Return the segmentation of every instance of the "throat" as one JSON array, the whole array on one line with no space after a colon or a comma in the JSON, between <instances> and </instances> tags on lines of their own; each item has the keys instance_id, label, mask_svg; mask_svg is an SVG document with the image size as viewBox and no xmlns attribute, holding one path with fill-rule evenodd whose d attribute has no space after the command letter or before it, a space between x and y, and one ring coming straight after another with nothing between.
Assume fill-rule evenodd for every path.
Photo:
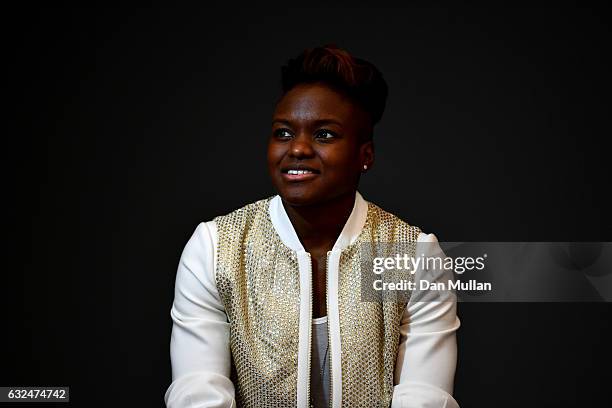
<instances>
[{"instance_id":1,"label":"throat","mask_svg":"<svg viewBox=\"0 0 612 408\"><path fill-rule=\"evenodd\" d=\"M355 201L355 192L321 204L306 206L292 206L288 204L283 200L282 203L287 214L295 230L297 235L307 252L326 252L331 249L342 231L353 209Z\"/></svg>"}]
</instances>

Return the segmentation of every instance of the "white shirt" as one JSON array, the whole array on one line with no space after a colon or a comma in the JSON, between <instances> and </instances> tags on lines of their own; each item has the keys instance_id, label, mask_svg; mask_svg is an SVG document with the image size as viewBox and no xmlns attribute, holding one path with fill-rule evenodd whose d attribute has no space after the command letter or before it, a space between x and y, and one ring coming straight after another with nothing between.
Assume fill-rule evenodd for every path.
<instances>
[{"instance_id":1,"label":"white shirt","mask_svg":"<svg viewBox=\"0 0 612 408\"><path fill-rule=\"evenodd\" d=\"M172 368L172 382L164 395L167 408L236 407L234 386L230 379L231 357L229 342L229 324L215 282L217 233L215 221L199 223L183 250L177 270L174 301L170 313L173 323L170 348ZM416 301L419 297L413 294L406 307L400 326L400 343L396 362L392 408L459 408L452 395L457 355L455 332L460 326L455 302ZM339 251L356 240L365 223L367 212L367 203L358 191L353 210L332 250L328 275L330 282L330 293L334 293L334 271L336 281L339 256ZM283 242L297 253L301 276L306 253L284 209L280 197L276 196L270 201L269 210L273 226ZM309 377L302 368L307 366L308 347L304 348L303 332L308 334L311 329L309 320L302 310L300 320L308 324L307 330L300 329L300 342L298 358L298 406L306 406L304 380ZM337 299L330 295L327 327L330 332L332 359L340 361L340 344ZM420 233L417 243L417 253L429 253L434 246L440 251L435 235ZM341 400L341 373L336 371L331 374L333 407L339 407ZM429 271L417 270L415 280L421 275ZM310 287L304 287L305 294L310 293ZM305 284L309 279L301 279Z\"/></svg>"}]
</instances>

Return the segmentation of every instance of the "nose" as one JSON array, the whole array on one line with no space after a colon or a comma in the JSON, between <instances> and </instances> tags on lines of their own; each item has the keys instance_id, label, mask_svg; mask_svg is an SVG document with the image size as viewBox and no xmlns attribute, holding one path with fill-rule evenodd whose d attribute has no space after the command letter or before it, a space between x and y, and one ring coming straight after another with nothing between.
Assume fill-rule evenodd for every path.
<instances>
[{"instance_id":1,"label":"nose","mask_svg":"<svg viewBox=\"0 0 612 408\"><path fill-rule=\"evenodd\" d=\"M313 156L314 152L311 142L310 138L305 134L301 134L296 135L293 139L289 148L289 153L290 157L299 159Z\"/></svg>"}]
</instances>

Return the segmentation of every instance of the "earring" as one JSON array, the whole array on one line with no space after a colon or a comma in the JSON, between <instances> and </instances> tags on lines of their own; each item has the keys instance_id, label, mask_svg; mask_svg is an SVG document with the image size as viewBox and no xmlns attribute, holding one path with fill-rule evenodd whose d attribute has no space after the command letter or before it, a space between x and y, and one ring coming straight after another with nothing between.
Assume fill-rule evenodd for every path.
<instances>
[{"instance_id":1,"label":"earring","mask_svg":"<svg viewBox=\"0 0 612 408\"><path fill-rule=\"evenodd\" d=\"M364 170L367 170L368 168L367 164L364 164L363 167Z\"/></svg>"}]
</instances>

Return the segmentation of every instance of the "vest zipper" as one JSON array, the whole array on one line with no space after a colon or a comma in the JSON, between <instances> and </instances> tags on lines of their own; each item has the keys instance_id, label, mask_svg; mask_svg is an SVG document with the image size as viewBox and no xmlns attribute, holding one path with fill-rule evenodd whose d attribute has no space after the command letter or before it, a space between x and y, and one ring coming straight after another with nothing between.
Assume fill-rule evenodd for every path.
<instances>
[{"instance_id":1,"label":"vest zipper","mask_svg":"<svg viewBox=\"0 0 612 408\"><path fill-rule=\"evenodd\" d=\"M329 396L330 394L329 408L333 408L333 377L332 354L333 356L331 345L331 331L329 303L329 295L330 297L329 288L329 262L332 251L328 251L326 259L326 307L328 318L328 333L329 363L330 367L329 378L330 389Z\"/></svg>"},{"instance_id":2,"label":"vest zipper","mask_svg":"<svg viewBox=\"0 0 612 408\"><path fill-rule=\"evenodd\" d=\"M308 252L305 253L308 255L309 263L310 289L309 305L309 316L308 333L309 331L308 339L308 353L307 388L307 395L308 407L313 408L313 406L310 393L311 389L311 366L312 350L311 352L312 344L312 321L313 299L313 278L312 265L311 254Z\"/></svg>"}]
</instances>

